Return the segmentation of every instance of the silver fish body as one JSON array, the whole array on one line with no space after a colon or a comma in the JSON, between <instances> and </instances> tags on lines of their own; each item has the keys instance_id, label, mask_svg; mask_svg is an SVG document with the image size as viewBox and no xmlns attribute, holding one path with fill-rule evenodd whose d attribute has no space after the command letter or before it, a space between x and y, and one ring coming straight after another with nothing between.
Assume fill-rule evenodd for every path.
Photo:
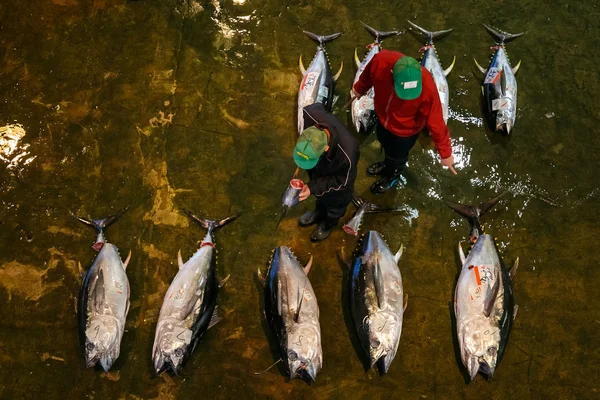
<instances>
[{"instance_id":1,"label":"silver fish body","mask_svg":"<svg viewBox=\"0 0 600 400\"><path fill-rule=\"evenodd\" d=\"M397 212L406 210L404 207L396 208L383 208L376 205L358 197L354 197L353 202L358 209L353 217L343 226L343 230L347 233L352 235L357 236L363 220L365 214L370 213L376 213Z\"/></svg>"},{"instance_id":2,"label":"silver fish body","mask_svg":"<svg viewBox=\"0 0 600 400\"><path fill-rule=\"evenodd\" d=\"M320 36L304 30L305 34L318 43L316 54L306 70L302 63L302 57L300 57L299 64L300 69L303 75L298 92L298 133L300 134L304 129L304 125L303 108L314 103L318 102L322 103L327 111L331 111L333 106L335 83L342 71L343 65L335 76L332 74L325 51L324 44L343 35L339 33L326 36Z\"/></svg>"},{"instance_id":3,"label":"silver fish body","mask_svg":"<svg viewBox=\"0 0 600 400\"><path fill-rule=\"evenodd\" d=\"M377 117L374 108L374 89L370 88L368 92L359 98L352 101L351 112L353 124L357 132L366 133L370 133L374 128L377 123ZM381 41L386 38L400 34L402 32L393 31L383 32L375 29L366 24L362 23L365 28L373 37L375 41L370 46L369 51L363 60L359 61L356 51L354 57L358 69L355 75L353 86L359 79L366 67L372 59L381 49ZM354 95L351 90L350 95Z\"/></svg>"},{"instance_id":4,"label":"silver fish body","mask_svg":"<svg viewBox=\"0 0 600 400\"><path fill-rule=\"evenodd\" d=\"M157 375L167 370L173 373L177 374L192 354L200 338L212 324L217 323L216 307L219 284L216 272L216 251L212 236L214 229L222 226L237 217L231 217L218 222L199 219L189 214L194 219L202 224L208 231L195 254L184 264L179 253L178 260L179 270L166 292L159 315L152 352L154 368Z\"/></svg>"},{"instance_id":5,"label":"silver fish body","mask_svg":"<svg viewBox=\"0 0 600 400\"><path fill-rule=\"evenodd\" d=\"M511 282L518 265L518 258L511 272L506 268L493 237L483 233L478 219L499 200L500 196L478 207L465 206L457 203L445 202L455 211L472 222L471 240L474 245L466 258L459 244L459 252L462 266L455 290L454 301L454 309L456 318L457 336L461 353L461 359L472 381L479 372L488 377L493 376L505 350L517 308L514 304L514 297Z\"/></svg>"},{"instance_id":6,"label":"silver fish body","mask_svg":"<svg viewBox=\"0 0 600 400\"><path fill-rule=\"evenodd\" d=\"M442 67L437 55L434 43L434 39L445 35L452 31L452 29L434 32L428 31L409 21L408 21L410 25L422 34L427 40L424 47L421 50L423 53L421 61L421 65L429 71L435 83L439 96L442 107L444 121L447 122L449 115L449 88L446 77L452 70L455 64L456 56L451 64L445 71Z\"/></svg>"},{"instance_id":7,"label":"silver fish body","mask_svg":"<svg viewBox=\"0 0 600 400\"><path fill-rule=\"evenodd\" d=\"M276 337L280 347L281 357L287 367L290 379L300 378L308 382L314 382L322 366L323 358L321 343L321 333L319 319L319 309L316 296L307 275L311 262L307 266L305 271L288 247L281 246L275 249L265 282L264 296L265 302L265 315L270 328Z\"/></svg>"},{"instance_id":8,"label":"silver fish body","mask_svg":"<svg viewBox=\"0 0 600 400\"><path fill-rule=\"evenodd\" d=\"M120 257L117 247L105 240L103 229L123 214L124 210L120 213L102 220L93 220L77 217L80 221L97 228L99 232L94 246L99 252L83 279L78 302L78 317L80 340L83 346L85 361L88 368L99 364L107 373L120 354L120 345L124 332L126 319L129 308L130 285L125 271L129 258L124 263Z\"/></svg>"},{"instance_id":9,"label":"silver fish body","mask_svg":"<svg viewBox=\"0 0 600 400\"><path fill-rule=\"evenodd\" d=\"M402 330L403 315L405 307L402 280L400 271L397 265L402 252L402 247L396 255L392 254L387 245L378 232L371 231L364 235L358 247L351 269L349 293L350 308L354 325L363 348L369 356L372 368L376 363L381 374L386 374L397 352Z\"/></svg>"},{"instance_id":10,"label":"silver fish body","mask_svg":"<svg viewBox=\"0 0 600 400\"><path fill-rule=\"evenodd\" d=\"M489 33L496 39L497 43L494 54L486 71L476 62L477 66L485 75L482 89L485 117L490 128L496 131L500 131L507 135L510 134L515 124L517 115L517 81L515 75L520 66L520 62L513 69L508 58L505 47L505 43L523 34L511 34L499 31L484 24Z\"/></svg>"}]
</instances>

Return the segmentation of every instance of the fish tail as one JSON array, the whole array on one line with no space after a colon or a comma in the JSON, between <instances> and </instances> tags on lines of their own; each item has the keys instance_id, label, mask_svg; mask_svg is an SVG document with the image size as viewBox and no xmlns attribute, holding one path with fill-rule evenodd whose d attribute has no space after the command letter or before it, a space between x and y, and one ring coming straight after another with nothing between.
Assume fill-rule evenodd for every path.
<instances>
[{"instance_id":1,"label":"fish tail","mask_svg":"<svg viewBox=\"0 0 600 400\"><path fill-rule=\"evenodd\" d=\"M389 37L399 35L402 33L395 30L391 31L380 31L372 27L361 21L361 23L366 30L370 33L375 40L375 43L381 43L381 41Z\"/></svg>"},{"instance_id":2,"label":"fish tail","mask_svg":"<svg viewBox=\"0 0 600 400\"><path fill-rule=\"evenodd\" d=\"M336 39L341 36L342 36L342 32L335 33L330 35L321 36L308 31L303 31L303 33L313 40L317 42L321 46Z\"/></svg>"},{"instance_id":3,"label":"fish tail","mask_svg":"<svg viewBox=\"0 0 600 400\"><path fill-rule=\"evenodd\" d=\"M510 191L506 191L492 199L488 201L477 206L466 205L449 201L443 201L446 205L465 218L475 225L479 224L479 219L488 211L495 206L502 197L506 195Z\"/></svg>"},{"instance_id":4,"label":"fish tail","mask_svg":"<svg viewBox=\"0 0 600 400\"><path fill-rule=\"evenodd\" d=\"M190 218L198 223L203 227L208 230L209 234L213 232L217 229L228 224L240 216L240 214L233 215L228 217L221 220L213 220L203 219L196 216L188 210L183 209L184 213L190 217Z\"/></svg>"},{"instance_id":5,"label":"fish tail","mask_svg":"<svg viewBox=\"0 0 600 400\"><path fill-rule=\"evenodd\" d=\"M107 217L103 219L98 220L94 220L83 217L77 215L71 211L69 211L72 216L81 222L87 225L91 226L95 228L101 232L117 220L127 211L129 207L125 207L114 214Z\"/></svg>"},{"instance_id":6,"label":"fish tail","mask_svg":"<svg viewBox=\"0 0 600 400\"><path fill-rule=\"evenodd\" d=\"M524 32L513 34L494 28L486 24L482 24L485 28L496 41L497 43L501 45L508 42L513 40L523 35Z\"/></svg>"},{"instance_id":7,"label":"fish tail","mask_svg":"<svg viewBox=\"0 0 600 400\"><path fill-rule=\"evenodd\" d=\"M438 31L429 31L417 25L409 20L406 20L409 24L426 38L428 44L433 44L434 39L439 38L451 32L454 29L450 29Z\"/></svg>"}]
</instances>

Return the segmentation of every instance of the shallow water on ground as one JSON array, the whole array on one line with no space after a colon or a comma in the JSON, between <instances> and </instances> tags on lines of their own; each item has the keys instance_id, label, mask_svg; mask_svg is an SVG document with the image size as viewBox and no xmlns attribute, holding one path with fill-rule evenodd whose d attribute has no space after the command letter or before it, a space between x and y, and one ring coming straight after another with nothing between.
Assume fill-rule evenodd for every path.
<instances>
[{"instance_id":1,"label":"shallow water on ground","mask_svg":"<svg viewBox=\"0 0 600 400\"><path fill-rule=\"evenodd\" d=\"M76 398L173 399L204 395L214 399L255 398L387 399L448 398L580 399L598 397L600 308L597 246L600 191L598 187L598 45L590 39L600 37L598 6L582 2L385 1L175 0L5 0L0 5L0 308L0 398ZM458 161L457 177L440 167L430 138L421 137L413 150L402 187L374 199L365 168L381 156L375 136L362 137L357 193L384 206L406 205L406 214L366 216L363 228L381 231L392 249L406 246L400 265L408 301L400 347L387 376L363 368L345 304L347 271L336 255L340 247L350 254L357 241L338 228L325 243L311 244L309 228L297 228L296 218L311 207L311 201L295 208L276 230L281 195L295 168L290 154L296 138L296 94L299 82L298 57L301 53L307 65L316 47L300 29L326 34L344 30L345 35L326 46L333 71L344 61L344 70L337 84L335 114L347 123L349 115L342 110L354 77L353 51L363 55L372 39L359 23L360 19L381 30L405 29L407 18L432 30L455 29L436 45L443 67L457 56L456 66L448 78L451 94L450 128ZM520 256L520 267L514 282L515 300L520 307L505 356L491 382L479 377L468 385L456 355L450 306L459 265L456 243L468 238L468 226L439 199L478 204L507 189L513 193L483 219L488 232L497 236L507 266ZM220 276L232 275L218 298L223 321L207 332L180 377L153 377L150 353L162 298L177 269L177 250L188 259L205 233L180 211L185 208L216 219L241 211L244 216L216 233ZM302 263L315 256L310 278L320 305L325 364L314 385L288 380L275 368L256 376L276 360L267 340L256 268L265 268L274 246L290 245ZM131 286L131 307L119 357L110 374L85 368L78 342L74 303L79 288L78 261L86 267L92 262L94 232L69 216L68 210L99 219L127 205L131 209L107 231L108 240L133 257L127 271ZM519 73L518 118L511 139L490 132L482 125L479 80L472 58L484 65L493 42L480 23L528 34L507 45L511 62L524 61ZM417 57L422 40L408 33L385 41L383 46ZM353 216L351 207L342 222Z\"/></svg>"}]
</instances>

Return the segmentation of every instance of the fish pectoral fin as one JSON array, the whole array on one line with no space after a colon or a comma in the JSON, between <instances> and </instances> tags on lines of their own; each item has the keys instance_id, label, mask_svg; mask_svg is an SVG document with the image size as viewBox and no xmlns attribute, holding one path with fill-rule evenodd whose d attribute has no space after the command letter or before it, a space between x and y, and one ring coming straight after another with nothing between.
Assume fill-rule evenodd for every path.
<instances>
[{"instance_id":1,"label":"fish pectoral fin","mask_svg":"<svg viewBox=\"0 0 600 400\"><path fill-rule=\"evenodd\" d=\"M333 78L335 82L336 81L337 81L341 74L343 69L343 62L342 60L340 67L338 71L334 76Z\"/></svg>"},{"instance_id":2,"label":"fish pectoral fin","mask_svg":"<svg viewBox=\"0 0 600 400\"><path fill-rule=\"evenodd\" d=\"M395 262L398 263L400 259L404 249L403 244L401 244L400 248L394 256Z\"/></svg>"},{"instance_id":3,"label":"fish pectoral fin","mask_svg":"<svg viewBox=\"0 0 600 400\"><path fill-rule=\"evenodd\" d=\"M178 265L179 269L183 268L184 264L182 260L181 251L180 249L178 252Z\"/></svg>"},{"instance_id":4,"label":"fish pectoral fin","mask_svg":"<svg viewBox=\"0 0 600 400\"><path fill-rule=\"evenodd\" d=\"M514 68L511 69L513 69L513 73L516 75L519 70L519 69L521 65L521 59Z\"/></svg>"},{"instance_id":5,"label":"fish pectoral fin","mask_svg":"<svg viewBox=\"0 0 600 400\"><path fill-rule=\"evenodd\" d=\"M209 329L213 327L215 325L223 319L218 315L218 306L215 306L215 308L212 315L207 329Z\"/></svg>"},{"instance_id":6,"label":"fish pectoral fin","mask_svg":"<svg viewBox=\"0 0 600 400\"><path fill-rule=\"evenodd\" d=\"M478 70L483 74L485 75L486 74L486 70L479 64L475 58L474 57L474 61Z\"/></svg>"},{"instance_id":7,"label":"fish pectoral fin","mask_svg":"<svg viewBox=\"0 0 600 400\"><path fill-rule=\"evenodd\" d=\"M354 59L357 67L360 67L360 61L357 54L357 48L355 48Z\"/></svg>"},{"instance_id":8,"label":"fish pectoral fin","mask_svg":"<svg viewBox=\"0 0 600 400\"><path fill-rule=\"evenodd\" d=\"M309 260L305 266L304 265L303 270L305 274L305 275L309 275L308 274L312 266L313 260L313 256L312 254Z\"/></svg>"},{"instance_id":9,"label":"fish pectoral fin","mask_svg":"<svg viewBox=\"0 0 600 400\"><path fill-rule=\"evenodd\" d=\"M257 274L258 278L261 282L264 287L266 280L262 273L261 268L260 270L260 266L257 270Z\"/></svg>"},{"instance_id":10,"label":"fish pectoral fin","mask_svg":"<svg viewBox=\"0 0 600 400\"><path fill-rule=\"evenodd\" d=\"M513 321L515 320L518 312L519 306L517 305L515 305L513 311Z\"/></svg>"},{"instance_id":11,"label":"fish pectoral fin","mask_svg":"<svg viewBox=\"0 0 600 400\"><path fill-rule=\"evenodd\" d=\"M221 288L227 283L230 278L230 274L228 274L224 279L220 280L219 281L219 288Z\"/></svg>"},{"instance_id":12,"label":"fish pectoral fin","mask_svg":"<svg viewBox=\"0 0 600 400\"><path fill-rule=\"evenodd\" d=\"M297 301L298 303L296 308L296 312L294 316L294 320L297 324L299 322L299 318L302 305L304 297L304 293L306 289L307 288L302 289L301 293L299 288L298 286L298 292L297 297L298 297Z\"/></svg>"},{"instance_id":13,"label":"fish pectoral fin","mask_svg":"<svg viewBox=\"0 0 600 400\"><path fill-rule=\"evenodd\" d=\"M403 302L403 311L405 311L407 307L408 303L408 294L405 293L404 295Z\"/></svg>"},{"instance_id":14,"label":"fish pectoral fin","mask_svg":"<svg viewBox=\"0 0 600 400\"><path fill-rule=\"evenodd\" d=\"M491 289L486 297L484 304L484 317L489 318L499 291L500 283L500 275L496 273L494 286Z\"/></svg>"},{"instance_id":15,"label":"fish pectoral fin","mask_svg":"<svg viewBox=\"0 0 600 400\"><path fill-rule=\"evenodd\" d=\"M347 257L345 253L345 249L343 247L339 250L338 251L338 256L341 261L350 269L351 267L351 263L349 259Z\"/></svg>"},{"instance_id":16,"label":"fish pectoral fin","mask_svg":"<svg viewBox=\"0 0 600 400\"><path fill-rule=\"evenodd\" d=\"M131 249L126 259L123 264L125 269L126 269L128 265L131 258L132 253Z\"/></svg>"},{"instance_id":17,"label":"fish pectoral fin","mask_svg":"<svg viewBox=\"0 0 600 400\"><path fill-rule=\"evenodd\" d=\"M501 88L501 92L503 96L506 96L507 83L504 67L502 67L499 73L500 75Z\"/></svg>"},{"instance_id":18,"label":"fish pectoral fin","mask_svg":"<svg viewBox=\"0 0 600 400\"><path fill-rule=\"evenodd\" d=\"M449 74L453 69L455 64L456 58L456 56L454 56L453 61L449 67L445 70L444 71L444 75L446 76L450 75Z\"/></svg>"},{"instance_id":19,"label":"fish pectoral fin","mask_svg":"<svg viewBox=\"0 0 600 400\"><path fill-rule=\"evenodd\" d=\"M84 277L85 272L84 271L82 266L80 262L78 262L78 270L80 281L82 281Z\"/></svg>"},{"instance_id":20,"label":"fish pectoral fin","mask_svg":"<svg viewBox=\"0 0 600 400\"><path fill-rule=\"evenodd\" d=\"M514 277L516 274L519 264L519 257L517 257L512 268L509 273L509 274L511 281L515 278Z\"/></svg>"},{"instance_id":21,"label":"fish pectoral fin","mask_svg":"<svg viewBox=\"0 0 600 400\"><path fill-rule=\"evenodd\" d=\"M459 255L461 262L461 266L465 264L465 262L466 258L460 242L458 242L458 249Z\"/></svg>"},{"instance_id":22,"label":"fish pectoral fin","mask_svg":"<svg viewBox=\"0 0 600 400\"><path fill-rule=\"evenodd\" d=\"M302 59L302 55L300 55L299 60L299 68L303 76L304 75L306 74L306 70L304 66L303 65Z\"/></svg>"}]
</instances>

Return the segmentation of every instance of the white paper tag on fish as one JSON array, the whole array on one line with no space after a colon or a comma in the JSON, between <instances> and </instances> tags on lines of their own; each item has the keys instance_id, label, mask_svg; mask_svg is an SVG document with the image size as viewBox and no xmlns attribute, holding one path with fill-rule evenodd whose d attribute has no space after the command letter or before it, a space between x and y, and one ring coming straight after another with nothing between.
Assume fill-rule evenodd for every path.
<instances>
[{"instance_id":1,"label":"white paper tag on fish","mask_svg":"<svg viewBox=\"0 0 600 400\"><path fill-rule=\"evenodd\" d=\"M319 89L318 96L323 98L327 98L328 96L328 88L325 86L321 86Z\"/></svg>"},{"instance_id":2,"label":"white paper tag on fish","mask_svg":"<svg viewBox=\"0 0 600 400\"><path fill-rule=\"evenodd\" d=\"M495 111L505 110L509 108L509 106L510 100L505 98L499 98L501 99L496 99L492 100L492 110Z\"/></svg>"},{"instance_id":3,"label":"white paper tag on fish","mask_svg":"<svg viewBox=\"0 0 600 400\"><path fill-rule=\"evenodd\" d=\"M494 83L494 82L496 79L501 70L499 68L495 67L491 67L488 72L485 78L484 83L485 84Z\"/></svg>"},{"instance_id":4,"label":"white paper tag on fish","mask_svg":"<svg viewBox=\"0 0 600 400\"><path fill-rule=\"evenodd\" d=\"M182 328L175 328L174 333L176 333L177 338L187 344L190 344L192 336L192 331L188 329Z\"/></svg>"},{"instance_id":5,"label":"white paper tag on fish","mask_svg":"<svg viewBox=\"0 0 600 400\"><path fill-rule=\"evenodd\" d=\"M319 75L315 72L309 72L311 73L307 73L305 77L301 86L301 90L307 89L310 88L315 85Z\"/></svg>"},{"instance_id":6,"label":"white paper tag on fish","mask_svg":"<svg viewBox=\"0 0 600 400\"><path fill-rule=\"evenodd\" d=\"M308 302L312 300L313 296L312 295L308 289L305 289L303 290L304 294L304 300Z\"/></svg>"}]
</instances>

